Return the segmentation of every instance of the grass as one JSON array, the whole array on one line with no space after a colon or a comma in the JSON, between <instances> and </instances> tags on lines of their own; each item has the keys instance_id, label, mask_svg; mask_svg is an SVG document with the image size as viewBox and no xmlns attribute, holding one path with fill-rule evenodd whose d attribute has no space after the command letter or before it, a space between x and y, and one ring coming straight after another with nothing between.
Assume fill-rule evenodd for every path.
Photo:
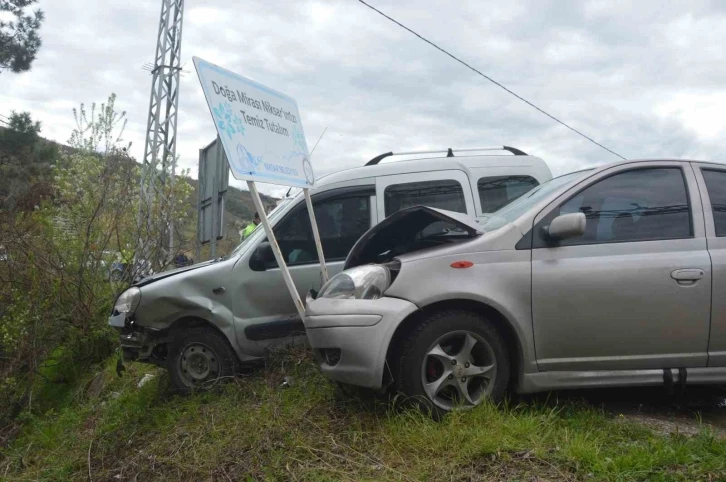
<instances>
[{"instance_id":1,"label":"grass","mask_svg":"<svg viewBox=\"0 0 726 482\"><path fill-rule=\"evenodd\" d=\"M0 478L11 480L331 480L507 480L726 480L726 441L704 427L697 435L661 434L579 402L533 402L526 404L485 405L472 410L450 414L441 422L434 422L415 410L400 407L398 401L367 400L346 394L322 377L307 350L293 350L273 356L265 366L214 391L185 397L172 395L164 370L137 364L130 365L123 378L116 377L114 358L65 398L58 407L43 414L24 414L22 429L10 445L0 450ZM136 385L147 372L156 377L140 389ZM282 387L286 376L290 385Z\"/></svg>"}]
</instances>

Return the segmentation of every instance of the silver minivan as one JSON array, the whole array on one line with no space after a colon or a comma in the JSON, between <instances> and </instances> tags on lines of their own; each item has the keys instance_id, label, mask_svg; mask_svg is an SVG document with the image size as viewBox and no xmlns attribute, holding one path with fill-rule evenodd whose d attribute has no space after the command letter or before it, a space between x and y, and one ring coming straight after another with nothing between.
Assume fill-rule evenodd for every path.
<instances>
[{"instance_id":1,"label":"silver minivan","mask_svg":"<svg viewBox=\"0 0 726 482\"><path fill-rule=\"evenodd\" d=\"M722 285L726 286L726 165L691 161L651 160L620 162L555 178L537 187L478 224L457 214L420 206L400 211L367 232L352 249L344 271L333 277L306 306L306 330L325 376L340 382L376 389L390 386L440 414L457 406L473 406L488 398L499 401L507 387L521 394L553 389L639 385L726 384L726 298L721 297ZM447 234L430 227L450 224Z\"/></svg>"},{"instance_id":2,"label":"silver minivan","mask_svg":"<svg viewBox=\"0 0 726 482\"><path fill-rule=\"evenodd\" d=\"M233 372L237 364L259 358L273 345L288 342L297 334L304 334L305 328L298 316L263 230L259 227L227 257L155 275L140 281L118 297L109 323L119 330L124 359L153 363L167 367L174 386L182 391L207 387ZM495 155L450 150L441 152L439 157L380 163L394 153L381 154L361 167L342 171L320 178L311 196L330 276L337 274L357 239L389 215L413 205L424 205L460 213L474 224L484 222L487 216L551 177L551 172L543 160L507 146L496 148L510 153ZM299 195L291 201L283 204L268 216L301 297L310 290L321 288L320 268L304 199Z\"/></svg>"}]
</instances>

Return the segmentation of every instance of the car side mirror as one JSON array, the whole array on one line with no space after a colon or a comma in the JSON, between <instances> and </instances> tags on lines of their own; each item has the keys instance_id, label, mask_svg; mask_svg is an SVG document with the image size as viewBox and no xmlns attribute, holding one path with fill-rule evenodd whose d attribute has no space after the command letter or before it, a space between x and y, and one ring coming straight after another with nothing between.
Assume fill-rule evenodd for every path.
<instances>
[{"instance_id":1,"label":"car side mirror","mask_svg":"<svg viewBox=\"0 0 726 482\"><path fill-rule=\"evenodd\" d=\"M250 268L254 271L266 271L266 266L268 262L274 259L274 255L270 243L266 241L262 241L256 248L250 257L249 264Z\"/></svg>"},{"instance_id":2,"label":"car side mirror","mask_svg":"<svg viewBox=\"0 0 726 482\"><path fill-rule=\"evenodd\" d=\"M554 218L547 228L546 232L549 239L557 241L569 238L580 236L585 233L586 225L586 218L585 214L580 212L561 215Z\"/></svg>"}]
</instances>

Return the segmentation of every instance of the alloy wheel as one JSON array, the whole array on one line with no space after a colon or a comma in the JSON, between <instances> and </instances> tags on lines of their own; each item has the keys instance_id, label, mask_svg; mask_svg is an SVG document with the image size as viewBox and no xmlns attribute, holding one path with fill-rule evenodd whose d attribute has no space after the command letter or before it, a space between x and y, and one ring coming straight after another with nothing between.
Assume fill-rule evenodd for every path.
<instances>
[{"instance_id":1,"label":"alloy wheel","mask_svg":"<svg viewBox=\"0 0 726 482\"><path fill-rule=\"evenodd\" d=\"M458 407L469 408L477 405L491 393L494 387L497 370L495 352L483 337L473 332L463 330L448 333L438 338L428 349L421 365L421 377L424 390L428 398L436 405L445 410L450 410Z\"/></svg>"}]
</instances>

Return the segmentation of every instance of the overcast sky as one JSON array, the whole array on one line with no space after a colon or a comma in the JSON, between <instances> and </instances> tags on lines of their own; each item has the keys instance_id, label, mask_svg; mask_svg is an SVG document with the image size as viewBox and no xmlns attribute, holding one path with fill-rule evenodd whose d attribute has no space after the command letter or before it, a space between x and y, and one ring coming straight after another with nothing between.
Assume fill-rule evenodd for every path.
<instances>
[{"instance_id":1,"label":"overcast sky","mask_svg":"<svg viewBox=\"0 0 726 482\"><path fill-rule=\"evenodd\" d=\"M618 159L552 121L356 1L248 0L232 3L220 0L186 0L181 57L187 73L181 78L177 151L183 168L191 168L195 178L199 149L214 139L216 133L191 60L195 55L290 95L298 101L308 144L311 148L325 128L329 127L313 158L317 175L359 165L385 151L511 145L546 159L554 174ZM567 1L521 0L462 2L409 0L368 0L372 4L457 55L526 98L628 158L665 157L726 160L719 141L726 132L726 18L726 1L709 1ZM41 31L43 46L31 72L22 74L0 73L0 114L8 116L11 110L28 111L42 123L44 136L65 143L74 127L71 109L80 103L103 102L111 92L118 94L117 107L127 112L129 122L125 135L137 160L143 156L151 76L140 67L153 60L161 1L157 0L40 0L46 18ZM264 192L279 194L281 189L265 185Z\"/></svg>"}]
</instances>

